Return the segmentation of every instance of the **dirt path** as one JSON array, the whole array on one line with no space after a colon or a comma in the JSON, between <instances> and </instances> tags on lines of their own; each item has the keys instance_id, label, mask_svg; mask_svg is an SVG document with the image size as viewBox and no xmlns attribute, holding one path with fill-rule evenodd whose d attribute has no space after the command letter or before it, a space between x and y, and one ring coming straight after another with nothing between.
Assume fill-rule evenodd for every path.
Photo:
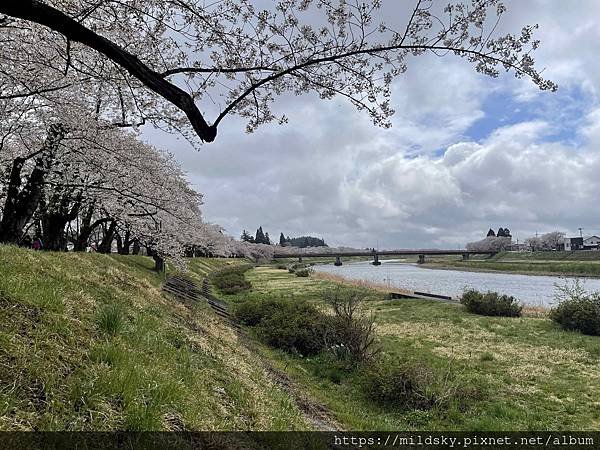
<instances>
[{"instance_id":1,"label":"dirt path","mask_svg":"<svg viewBox=\"0 0 600 450\"><path fill-rule=\"evenodd\" d=\"M329 410L323 405L309 398L298 385L291 380L285 372L276 368L267 358L263 356L250 336L233 321L229 314L227 304L212 294L207 282L203 282L200 288L192 280L172 277L165 284L164 290L182 298L187 301L191 300L198 301L205 299L217 315L224 319L227 324L232 327L239 337L241 343L251 352L259 358L269 378L292 398L308 423L317 431L339 431L344 429L332 416Z\"/></svg>"}]
</instances>

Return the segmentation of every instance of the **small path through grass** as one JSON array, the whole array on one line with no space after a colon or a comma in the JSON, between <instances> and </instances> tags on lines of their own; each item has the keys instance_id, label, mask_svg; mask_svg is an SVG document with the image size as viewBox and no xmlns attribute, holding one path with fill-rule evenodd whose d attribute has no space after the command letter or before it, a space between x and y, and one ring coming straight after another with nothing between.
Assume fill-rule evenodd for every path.
<instances>
[{"instance_id":1,"label":"small path through grass","mask_svg":"<svg viewBox=\"0 0 600 450\"><path fill-rule=\"evenodd\" d=\"M333 431L342 429L341 425L333 420L331 415L325 406L311 399L295 385L291 379L282 371L274 367L260 352L253 341L232 319L229 312L227 303L223 302L211 292L208 279L204 278L201 289L192 279L177 276L170 276L163 286L163 290L175 296L184 303L197 302L204 298L216 314L227 321L227 323L235 329L242 344L250 351L259 357L267 374L271 379L273 383L277 385L291 397L303 415L305 420L317 431Z\"/></svg>"}]
</instances>

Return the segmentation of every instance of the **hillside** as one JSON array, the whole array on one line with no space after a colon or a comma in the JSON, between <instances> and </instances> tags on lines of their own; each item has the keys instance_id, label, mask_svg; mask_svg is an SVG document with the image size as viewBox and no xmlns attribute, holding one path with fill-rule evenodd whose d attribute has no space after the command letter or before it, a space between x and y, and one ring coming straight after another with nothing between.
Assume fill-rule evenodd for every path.
<instances>
[{"instance_id":1,"label":"hillside","mask_svg":"<svg viewBox=\"0 0 600 450\"><path fill-rule=\"evenodd\" d=\"M202 302L189 308L161 292L162 277L151 271L152 261L145 257L71 253L43 253L0 245L0 430L284 430L309 428L288 394L272 382L259 359L238 342L238 336ZM228 262L224 260L198 259L191 264L197 278Z\"/></svg>"}]
</instances>

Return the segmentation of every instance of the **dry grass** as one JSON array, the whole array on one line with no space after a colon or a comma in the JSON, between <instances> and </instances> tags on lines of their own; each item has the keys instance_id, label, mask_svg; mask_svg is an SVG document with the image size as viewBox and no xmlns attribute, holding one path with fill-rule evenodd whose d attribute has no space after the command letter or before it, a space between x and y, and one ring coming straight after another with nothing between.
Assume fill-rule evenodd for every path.
<instances>
[{"instance_id":1,"label":"dry grass","mask_svg":"<svg viewBox=\"0 0 600 450\"><path fill-rule=\"evenodd\" d=\"M372 289L380 292L389 293L392 288L388 286L383 283L378 283L370 281L362 280L357 280L349 279L339 275L322 272L316 272L310 276L316 279L357 287Z\"/></svg>"}]
</instances>

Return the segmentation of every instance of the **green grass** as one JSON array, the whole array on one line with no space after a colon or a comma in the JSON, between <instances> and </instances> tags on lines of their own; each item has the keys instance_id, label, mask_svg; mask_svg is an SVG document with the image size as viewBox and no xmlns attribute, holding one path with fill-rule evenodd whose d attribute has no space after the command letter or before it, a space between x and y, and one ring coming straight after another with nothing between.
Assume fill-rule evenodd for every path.
<instances>
[{"instance_id":1,"label":"green grass","mask_svg":"<svg viewBox=\"0 0 600 450\"><path fill-rule=\"evenodd\" d=\"M437 268L453 268L461 270L490 271L545 275L560 275L600 277L600 251L579 251L569 252L553 251L551 252L502 252L490 258L482 257L474 257L470 260L465 261L455 257L442 257L428 258L427 266Z\"/></svg>"},{"instance_id":2,"label":"green grass","mask_svg":"<svg viewBox=\"0 0 600 450\"><path fill-rule=\"evenodd\" d=\"M462 387L472 387L476 395L465 404L422 411L379 406L364 396L360 388L361 368L341 377L328 375L319 358L301 358L263 346L258 347L279 368L286 371L308 393L327 407L345 428L355 430L437 429L442 430L592 430L600 428L600 338L563 331L547 318L514 318L477 316L466 312L461 306L422 300L386 300L382 293L374 292L368 304L368 312L375 315L385 358L390 362L411 360L425 364L441 373L452 369ZM311 278L299 278L282 270L262 267L247 272L247 278L252 281L253 291L245 298L257 298L287 296L319 302L322 291L332 285L328 282Z\"/></svg>"},{"instance_id":3,"label":"green grass","mask_svg":"<svg viewBox=\"0 0 600 450\"><path fill-rule=\"evenodd\" d=\"M164 277L152 271L153 261L147 257L92 254L38 252L0 245L0 430L276 430L309 428L289 395L272 382L259 358L241 345L236 334L203 302L188 307L160 291ZM190 262L194 277L201 279L213 270L238 261L199 258Z\"/></svg>"}]
</instances>

